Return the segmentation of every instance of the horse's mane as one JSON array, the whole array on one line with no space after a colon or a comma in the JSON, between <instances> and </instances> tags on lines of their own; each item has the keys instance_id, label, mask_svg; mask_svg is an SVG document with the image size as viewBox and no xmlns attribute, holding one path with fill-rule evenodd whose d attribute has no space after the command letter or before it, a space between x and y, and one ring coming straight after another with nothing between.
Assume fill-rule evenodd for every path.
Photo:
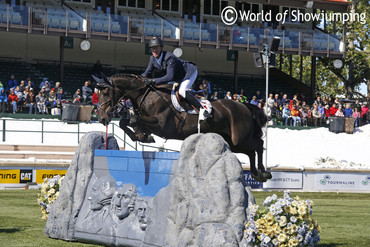
<instances>
[{"instance_id":1,"label":"horse's mane","mask_svg":"<svg viewBox=\"0 0 370 247\"><path fill-rule=\"evenodd\" d=\"M124 74L116 74L110 77L113 78L127 77L130 78L136 78L138 79L142 77L139 75L132 74L128 74L122 73Z\"/></svg>"}]
</instances>

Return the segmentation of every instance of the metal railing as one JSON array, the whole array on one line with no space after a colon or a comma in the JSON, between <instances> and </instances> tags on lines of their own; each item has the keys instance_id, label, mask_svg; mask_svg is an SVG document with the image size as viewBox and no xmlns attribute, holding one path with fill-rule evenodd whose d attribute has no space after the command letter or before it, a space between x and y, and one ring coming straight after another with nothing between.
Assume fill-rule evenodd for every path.
<instances>
[{"instance_id":1,"label":"metal railing","mask_svg":"<svg viewBox=\"0 0 370 247\"><path fill-rule=\"evenodd\" d=\"M73 124L77 126L77 131L46 130L45 123L63 123L62 121L44 120L40 120L34 119L30 120L22 119L1 119L2 124L0 128L2 135L2 142L7 142L7 133L40 133L40 140L43 145L45 142L46 134L71 134L76 135L76 141L78 145L80 142L80 138L85 134L89 133L89 131L81 131L81 124L86 124L88 123L76 121L68 121L68 124ZM119 141L123 143L123 148L126 149L129 147L136 151L145 151L146 148L155 149L159 151L166 152L177 152L180 150L175 150L162 147L155 146L139 143L141 142L133 142L129 143L128 135L115 123L111 122L109 126L111 130L110 133ZM17 129L9 127L9 122L38 122L41 124L37 130L33 130L27 129L27 125L22 125L26 127ZM119 135L116 130L117 128L123 132L123 136ZM89 124L99 124L90 122Z\"/></svg>"}]
</instances>

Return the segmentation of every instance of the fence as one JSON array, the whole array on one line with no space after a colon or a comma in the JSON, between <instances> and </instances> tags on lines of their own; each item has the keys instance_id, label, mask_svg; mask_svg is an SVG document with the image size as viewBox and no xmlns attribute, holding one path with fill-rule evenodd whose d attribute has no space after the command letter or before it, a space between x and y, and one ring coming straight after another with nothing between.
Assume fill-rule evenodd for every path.
<instances>
[{"instance_id":1,"label":"fence","mask_svg":"<svg viewBox=\"0 0 370 247\"><path fill-rule=\"evenodd\" d=\"M91 131L106 131L105 127L99 123L93 122L89 123L75 122L69 122L68 124L58 120L40 120L34 119L30 120L18 119L1 119L0 126L0 130L2 134L2 142L11 142L19 144L23 143L26 144L58 144L63 143L63 145L70 145L79 144L81 136ZM165 148L162 146L156 146L143 144L139 142L133 142L127 135L115 122L111 122L108 127L108 133L111 133L117 140L120 145L122 143L124 150L147 151L178 152L178 150Z\"/></svg>"}]
</instances>

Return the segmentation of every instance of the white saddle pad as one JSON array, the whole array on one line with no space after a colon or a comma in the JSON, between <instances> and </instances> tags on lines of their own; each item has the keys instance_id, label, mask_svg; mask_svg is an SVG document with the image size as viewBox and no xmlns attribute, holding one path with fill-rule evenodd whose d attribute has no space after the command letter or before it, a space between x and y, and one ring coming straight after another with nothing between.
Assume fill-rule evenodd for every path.
<instances>
[{"instance_id":1,"label":"white saddle pad","mask_svg":"<svg viewBox=\"0 0 370 247\"><path fill-rule=\"evenodd\" d=\"M171 93L171 99L172 103L176 110L180 112L184 112L185 110L179 103L178 101L174 90L172 90ZM210 102L207 100L200 100L201 105L202 105L206 112L207 111L210 115L212 111L212 106ZM188 111L187 110L187 114L199 114L193 109Z\"/></svg>"}]
</instances>

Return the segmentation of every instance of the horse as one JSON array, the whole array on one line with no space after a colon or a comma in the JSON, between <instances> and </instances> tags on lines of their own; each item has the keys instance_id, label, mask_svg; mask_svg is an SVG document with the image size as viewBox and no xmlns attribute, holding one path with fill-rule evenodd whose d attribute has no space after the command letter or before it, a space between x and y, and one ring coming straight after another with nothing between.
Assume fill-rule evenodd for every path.
<instances>
[{"instance_id":1,"label":"horse","mask_svg":"<svg viewBox=\"0 0 370 247\"><path fill-rule=\"evenodd\" d=\"M99 90L99 105L98 109L99 115L99 122L104 125L108 125L117 107L123 99L130 99L136 112L130 120L124 119L120 119L120 126L130 138L134 141L148 142L152 141L150 134L154 134L166 139L174 139L183 140L187 137L198 132L198 115L192 114L181 113L175 109L171 102L171 95L172 85L168 84L154 85L146 85L144 80L141 76L133 75L116 75L109 78L105 77L103 79L93 78L98 82L97 87ZM259 181L264 182L271 177L271 173L265 170L263 163L263 151L262 128L267 122L267 118L262 109L252 104L236 102L231 100L221 99L212 102L213 109L211 117L203 121L200 121L200 133L206 133L210 132L220 134L229 145L232 152L243 153L249 157L251 173L252 177ZM258 171L255 165L255 158L256 152L258 159ZM133 127L134 131L127 127Z\"/></svg>"}]
</instances>

